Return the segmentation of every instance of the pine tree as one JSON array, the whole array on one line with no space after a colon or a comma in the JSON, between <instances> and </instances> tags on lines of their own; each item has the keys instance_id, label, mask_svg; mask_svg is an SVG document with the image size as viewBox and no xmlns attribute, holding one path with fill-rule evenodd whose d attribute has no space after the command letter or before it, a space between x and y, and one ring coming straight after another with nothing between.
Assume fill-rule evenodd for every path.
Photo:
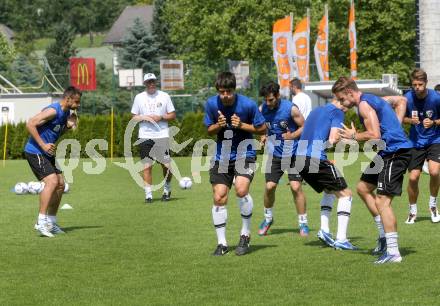
<instances>
[{"instance_id":1,"label":"pine tree","mask_svg":"<svg viewBox=\"0 0 440 306\"><path fill-rule=\"evenodd\" d=\"M18 55L14 62L12 63L11 68L12 78L15 85L22 86L35 86L39 84L42 78L39 72L37 67L31 63L27 57L23 54L18 54Z\"/></svg>"},{"instance_id":2,"label":"pine tree","mask_svg":"<svg viewBox=\"0 0 440 306\"><path fill-rule=\"evenodd\" d=\"M157 44L153 38L148 28L143 24L139 18L136 18L132 27L130 27L128 32L123 41L123 47L119 50L118 59L120 66L125 69L143 69L144 72L158 72L158 63Z\"/></svg>"},{"instance_id":3,"label":"pine tree","mask_svg":"<svg viewBox=\"0 0 440 306\"><path fill-rule=\"evenodd\" d=\"M71 26L63 22L56 27L55 34L55 41L47 48L46 53L46 57L53 72L60 75L58 79L58 75L57 77L58 81L64 85L68 85L68 78L69 58L76 54L76 49L72 45L75 38L75 33Z\"/></svg>"}]
</instances>

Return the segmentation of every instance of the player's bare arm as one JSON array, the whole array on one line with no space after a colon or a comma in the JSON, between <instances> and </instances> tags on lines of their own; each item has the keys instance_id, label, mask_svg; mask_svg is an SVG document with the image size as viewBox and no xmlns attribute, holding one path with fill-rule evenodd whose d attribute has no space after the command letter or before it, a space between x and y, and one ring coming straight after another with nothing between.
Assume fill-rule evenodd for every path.
<instances>
[{"instance_id":1,"label":"player's bare arm","mask_svg":"<svg viewBox=\"0 0 440 306\"><path fill-rule=\"evenodd\" d=\"M406 97L402 96L385 96L384 99L385 100L391 105L395 112L397 116L400 123L404 122L405 115L406 113L407 101Z\"/></svg>"},{"instance_id":2,"label":"player's bare arm","mask_svg":"<svg viewBox=\"0 0 440 306\"><path fill-rule=\"evenodd\" d=\"M330 131L328 141L330 145L334 145L335 144L341 140L340 131L340 129L335 127L334 127L330 129Z\"/></svg>"},{"instance_id":3,"label":"player's bare arm","mask_svg":"<svg viewBox=\"0 0 440 306\"><path fill-rule=\"evenodd\" d=\"M45 143L40 136L38 132L37 127L38 127L55 118L56 114L56 110L52 108L47 108L29 120L26 125L27 130L40 147L42 149L47 153L51 155L55 155L56 146L52 143Z\"/></svg>"},{"instance_id":4,"label":"player's bare arm","mask_svg":"<svg viewBox=\"0 0 440 306\"><path fill-rule=\"evenodd\" d=\"M379 120L375 111L369 104L364 101L359 104L359 113L362 117L364 121L364 124L366 131L362 132L356 132L355 136L355 140L360 141L364 141L372 139L381 139L380 125Z\"/></svg>"},{"instance_id":5,"label":"player's bare arm","mask_svg":"<svg viewBox=\"0 0 440 306\"><path fill-rule=\"evenodd\" d=\"M291 116L298 128L293 132L287 130L287 132L282 135L283 139L287 140L291 140L296 139L300 137L303 130L304 121L305 121L303 116L297 107L292 107L291 112Z\"/></svg>"},{"instance_id":6,"label":"player's bare arm","mask_svg":"<svg viewBox=\"0 0 440 306\"><path fill-rule=\"evenodd\" d=\"M134 122L147 121L154 121L154 119L149 115L144 115L132 114L132 119L136 121Z\"/></svg>"},{"instance_id":7,"label":"player's bare arm","mask_svg":"<svg viewBox=\"0 0 440 306\"><path fill-rule=\"evenodd\" d=\"M157 121L161 121L160 120L170 121L174 120L176 117L176 112L174 111L175 112L170 112L163 115L164 116L158 116L162 118Z\"/></svg>"}]
</instances>

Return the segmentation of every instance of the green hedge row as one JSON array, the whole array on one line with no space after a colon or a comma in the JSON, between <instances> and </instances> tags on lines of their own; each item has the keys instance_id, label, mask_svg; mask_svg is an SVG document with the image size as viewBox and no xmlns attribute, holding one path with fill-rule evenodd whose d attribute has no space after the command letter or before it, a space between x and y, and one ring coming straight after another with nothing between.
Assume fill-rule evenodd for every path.
<instances>
[{"instance_id":1,"label":"green hedge row","mask_svg":"<svg viewBox=\"0 0 440 306\"><path fill-rule=\"evenodd\" d=\"M93 139L105 139L108 143L108 150L103 151L97 150L101 154L106 157L110 157L110 132L111 126L110 115L98 115L96 116L86 115L81 116L78 128L74 131L69 131L61 137L64 139L72 138L78 140L81 145L81 157L87 157L85 150L87 143ZM182 143L189 139L193 139L190 143L178 153L173 152L172 156L188 156L192 154L192 150L195 142L200 139L213 138L212 136L208 136L203 121L203 112L188 112L183 117L181 121L174 121L169 124L177 127L181 130L174 137L177 143ZM17 124L8 126L7 151L7 159L24 159L23 148L29 136L24 123ZM113 157L124 157L124 136L125 130L131 118L131 114L114 115L114 142ZM348 111L345 117L346 126L349 126L353 120L358 130L362 129L357 114L353 111ZM0 127L1 146L0 151L0 158L3 158L5 125ZM132 144L136 141L138 133L137 125L133 132L131 142ZM138 147L132 145L133 156L138 156L139 152Z\"/></svg>"},{"instance_id":2,"label":"green hedge row","mask_svg":"<svg viewBox=\"0 0 440 306\"><path fill-rule=\"evenodd\" d=\"M78 127L75 131L69 131L64 134L60 140L69 138L78 140L81 145L81 157L87 157L85 150L87 143L93 139L105 139L108 143L108 150L102 151L96 148L99 153L106 157L110 157L111 122L110 115L99 115L95 116L87 115L82 115L80 119ZM177 127L181 130L176 134L175 139L178 143L182 143L188 139L193 138L192 142L178 153L172 156L186 156L192 153L193 144L199 139L208 137L206 130L203 124L203 113L198 112L194 113L186 113L181 121L174 121L169 124ZM24 158L23 149L27 141L29 136L24 123L20 123L15 125L8 125L7 150L7 159L20 159ZM114 140L113 157L124 157L124 136L125 130L131 118L131 114L116 115L114 117ZM1 145L0 152L0 158L3 158L4 139L6 125L0 126L0 141ZM132 134L132 144L137 140L138 130L137 124ZM139 154L138 146L132 146L133 157Z\"/></svg>"}]
</instances>

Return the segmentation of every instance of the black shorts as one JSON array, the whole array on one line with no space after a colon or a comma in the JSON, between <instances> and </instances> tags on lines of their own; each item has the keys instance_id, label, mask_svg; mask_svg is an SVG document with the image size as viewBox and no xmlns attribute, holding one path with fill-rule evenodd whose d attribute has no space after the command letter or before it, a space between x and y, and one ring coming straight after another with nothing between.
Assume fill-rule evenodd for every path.
<instances>
[{"instance_id":1,"label":"black shorts","mask_svg":"<svg viewBox=\"0 0 440 306\"><path fill-rule=\"evenodd\" d=\"M283 159L274 156L271 163L266 164L265 174L265 178L266 182L271 182L278 183L283 174L287 170L289 182L292 181L297 181L301 182L302 178L298 171L294 167L295 161L295 157L291 157L290 159L285 158Z\"/></svg>"},{"instance_id":2,"label":"black shorts","mask_svg":"<svg viewBox=\"0 0 440 306\"><path fill-rule=\"evenodd\" d=\"M255 158L246 158L245 160L229 161L229 163L227 164L216 161L213 166L210 170L210 182L212 185L219 184L227 185L229 189L232 185L234 177L238 176L242 176L248 178L252 182L254 176L255 170Z\"/></svg>"},{"instance_id":3,"label":"black shorts","mask_svg":"<svg viewBox=\"0 0 440 306\"><path fill-rule=\"evenodd\" d=\"M347 187L346 181L339 171L330 161L326 160L321 160L313 158L301 156L302 157L297 156L295 165L300 172L299 172L301 176L316 192L320 193L323 191L340 191L346 189Z\"/></svg>"},{"instance_id":4,"label":"black shorts","mask_svg":"<svg viewBox=\"0 0 440 306\"><path fill-rule=\"evenodd\" d=\"M61 174L62 172L56 166L55 157L51 157L44 154L34 154L25 152L25 156L30 166L32 171L38 180L40 181L44 178L52 174Z\"/></svg>"},{"instance_id":5,"label":"black shorts","mask_svg":"<svg viewBox=\"0 0 440 306\"><path fill-rule=\"evenodd\" d=\"M400 196L402 192L402 185L405 172L406 172L411 159L412 154L411 149L404 149L396 152L396 153L387 155L382 157L377 154L369 166L364 172L361 177L361 181L377 186L377 194L384 195L396 196L396 195ZM383 160L383 165L382 169L374 169L380 158Z\"/></svg>"},{"instance_id":6,"label":"black shorts","mask_svg":"<svg viewBox=\"0 0 440 306\"><path fill-rule=\"evenodd\" d=\"M139 139L142 141L139 145L140 151L140 156L143 162L151 164L153 161L157 161L163 164L170 164L171 160L169 152L169 138L161 138L159 139Z\"/></svg>"},{"instance_id":7,"label":"black shorts","mask_svg":"<svg viewBox=\"0 0 440 306\"><path fill-rule=\"evenodd\" d=\"M412 150L412 157L408 167L409 172L410 171L416 169L420 170L424 167L423 166L425 160L431 160L440 163L440 144L433 144L422 149L421 147L420 149L414 148Z\"/></svg>"}]
</instances>

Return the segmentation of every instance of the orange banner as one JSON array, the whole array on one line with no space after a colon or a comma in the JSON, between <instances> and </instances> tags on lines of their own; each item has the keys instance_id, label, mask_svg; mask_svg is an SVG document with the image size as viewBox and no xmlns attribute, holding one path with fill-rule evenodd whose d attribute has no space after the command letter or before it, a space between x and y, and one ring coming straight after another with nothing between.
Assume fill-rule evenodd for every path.
<instances>
[{"instance_id":1,"label":"orange banner","mask_svg":"<svg viewBox=\"0 0 440 306\"><path fill-rule=\"evenodd\" d=\"M328 39L329 35L328 18L328 10L326 4L325 9L325 13L318 25L318 34L316 42L314 48L315 60L319 76L321 81L326 81L330 80L329 75L329 69L328 46Z\"/></svg>"},{"instance_id":2,"label":"orange banner","mask_svg":"<svg viewBox=\"0 0 440 306\"><path fill-rule=\"evenodd\" d=\"M274 60L276 64L278 73L278 82L280 86L280 91L281 95L287 97L290 92L289 85L289 81L296 75L295 70L293 59L294 54L293 50L292 31L292 20L291 16L287 16L287 17L277 20L273 26L273 54Z\"/></svg>"},{"instance_id":3,"label":"orange banner","mask_svg":"<svg viewBox=\"0 0 440 306\"><path fill-rule=\"evenodd\" d=\"M295 60L299 79L304 82L309 81L309 52L310 30L310 23L309 14L307 14L307 17L303 18L297 25L294 32L293 37L293 41L295 48Z\"/></svg>"},{"instance_id":4,"label":"orange banner","mask_svg":"<svg viewBox=\"0 0 440 306\"><path fill-rule=\"evenodd\" d=\"M353 79L357 79L357 41L355 23L355 11L354 2L355 1L351 0L349 16L349 32L350 54L350 64L351 76Z\"/></svg>"},{"instance_id":5,"label":"orange banner","mask_svg":"<svg viewBox=\"0 0 440 306\"><path fill-rule=\"evenodd\" d=\"M70 85L75 87L83 91L92 91L96 90L96 64L94 58L69 58L70 66Z\"/></svg>"}]
</instances>

